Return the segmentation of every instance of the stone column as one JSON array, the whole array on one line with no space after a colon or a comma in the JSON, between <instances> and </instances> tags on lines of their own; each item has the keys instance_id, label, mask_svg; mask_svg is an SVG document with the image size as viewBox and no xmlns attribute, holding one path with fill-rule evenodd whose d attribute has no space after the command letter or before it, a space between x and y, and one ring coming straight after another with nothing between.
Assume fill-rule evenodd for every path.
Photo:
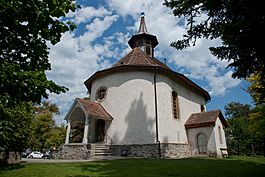
<instances>
[{"instance_id":1,"label":"stone column","mask_svg":"<svg viewBox=\"0 0 265 177\"><path fill-rule=\"evenodd\" d=\"M88 137L89 123L89 118L90 117L86 116L85 121L84 134L83 139L83 143L86 144L88 143Z\"/></svg>"},{"instance_id":2,"label":"stone column","mask_svg":"<svg viewBox=\"0 0 265 177\"><path fill-rule=\"evenodd\" d=\"M65 142L65 144L69 144L69 140L71 127L71 123L70 118L68 121L67 130Z\"/></svg>"}]
</instances>

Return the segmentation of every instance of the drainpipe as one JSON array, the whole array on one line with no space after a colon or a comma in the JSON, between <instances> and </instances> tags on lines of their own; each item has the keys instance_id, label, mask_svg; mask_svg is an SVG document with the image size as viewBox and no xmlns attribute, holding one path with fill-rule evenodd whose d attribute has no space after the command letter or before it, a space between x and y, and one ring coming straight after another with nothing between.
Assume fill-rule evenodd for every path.
<instances>
[{"instance_id":1,"label":"drainpipe","mask_svg":"<svg viewBox=\"0 0 265 177\"><path fill-rule=\"evenodd\" d=\"M161 157L161 148L159 138L158 122L158 117L157 102L157 94L156 85L156 81L157 67L155 68L154 77L154 88L155 104L155 112L156 128L156 141L158 144L158 155L160 159Z\"/></svg>"}]
</instances>

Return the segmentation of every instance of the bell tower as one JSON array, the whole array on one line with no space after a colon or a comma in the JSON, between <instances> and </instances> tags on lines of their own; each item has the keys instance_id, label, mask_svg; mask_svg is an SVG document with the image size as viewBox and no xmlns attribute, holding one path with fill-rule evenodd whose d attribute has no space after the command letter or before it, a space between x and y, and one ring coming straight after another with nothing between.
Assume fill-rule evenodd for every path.
<instances>
[{"instance_id":1,"label":"bell tower","mask_svg":"<svg viewBox=\"0 0 265 177\"><path fill-rule=\"evenodd\" d=\"M140 48L142 51L151 57L155 56L154 55L154 49L158 44L158 42L156 36L149 34L149 31L148 33L147 28L145 22L145 15L143 11L141 14L140 24L139 28L138 33L132 36L128 42L128 43L132 49L136 47Z\"/></svg>"}]
</instances>

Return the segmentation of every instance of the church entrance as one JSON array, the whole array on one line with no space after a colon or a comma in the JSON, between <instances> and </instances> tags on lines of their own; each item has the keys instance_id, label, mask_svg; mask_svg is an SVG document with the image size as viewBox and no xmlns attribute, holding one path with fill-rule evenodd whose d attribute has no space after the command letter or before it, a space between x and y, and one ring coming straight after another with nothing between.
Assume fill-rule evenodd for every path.
<instances>
[{"instance_id":1,"label":"church entrance","mask_svg":"<svg viewBox=\"0 0 265 177\"><path fill-rule=\"evenodd\" d=\"M207 154L207 139L206 135L201 133L201 135L200 133L197 137L197 142L199 154Z\"/></svg>"},{"instance_id":2,"label":"church entrance","mask_svg":"<svg viewBox=\"0 0 265 177\"><path fill-rule=\"evenodd\" d=\"M98 121L97 119L96 126L96 133L95 131L96 138L96 142L102 142L104 141L105 133L105 121L100 119Z\"/></svg>"}]
</instances>

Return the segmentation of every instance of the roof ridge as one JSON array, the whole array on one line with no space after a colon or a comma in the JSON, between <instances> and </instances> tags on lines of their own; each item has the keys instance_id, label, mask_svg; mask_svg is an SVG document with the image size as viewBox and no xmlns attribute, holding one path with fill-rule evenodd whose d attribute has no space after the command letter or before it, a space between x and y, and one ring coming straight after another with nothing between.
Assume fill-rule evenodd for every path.
<instances>
[{"instance_id":1,"label":"roof ridge","mask_svg":"<svg viewBox=\"0 0 265 177\"><path fill-rule=\"evenodd\" d=\"M130 63L134 54L136 50L134 50L138 48L136 48L131 51L133 51L127 64L131 64Z\"/></svg>"}]
</instances>

